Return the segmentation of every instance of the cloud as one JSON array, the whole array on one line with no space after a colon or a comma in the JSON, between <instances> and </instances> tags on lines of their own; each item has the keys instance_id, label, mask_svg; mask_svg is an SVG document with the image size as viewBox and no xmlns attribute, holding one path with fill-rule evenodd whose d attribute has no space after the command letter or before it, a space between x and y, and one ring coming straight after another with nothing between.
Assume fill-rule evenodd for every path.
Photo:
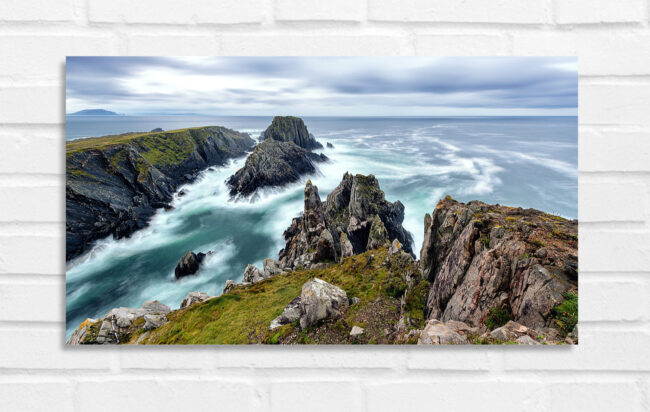
<instances>
[{"instance_id":1,"label":"cloud","mask_svg":"<svg viewBox=\"0 0 650 412\"><path fill-rule=\"evenodd\" d=\"M98 107L129 114L192 112L207 114L268 115L290 112L300 115L405 115L498 114L577 114L577 59L545 57L457 57L441 58L417 57L68 57L66 69L67 112Z\"/></svg>"}]
</instances>

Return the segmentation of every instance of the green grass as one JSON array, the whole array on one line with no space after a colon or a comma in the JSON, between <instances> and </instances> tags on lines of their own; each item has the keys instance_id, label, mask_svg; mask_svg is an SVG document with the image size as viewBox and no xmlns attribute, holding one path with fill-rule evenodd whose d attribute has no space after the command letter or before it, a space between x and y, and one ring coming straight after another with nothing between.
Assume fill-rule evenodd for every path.
<instances>
[{"instance_id":1,"label":"green grass","mask_svg":"<svg viewBox=\"0 0 650 412\"><path fill-rule=\"evenodd\" d=\"M348 258L341 264L334 264L325 268L316 270L302 270L276 276L246 287L240 287L229 293L183 310L175 311L168 315L169 322L154 331L145 339L144 343L157 344L229 344L252 343L282 343L282 339L292 333L297 333L297 341L301 343L318 343L309 337L309 330L299 332L296 324L286 325L273 331L268 330L269 323L281 313L286 305L301 293L302 285L315 276L345 290L349 297L359 297L362 301L348 308L338 328L332 325L332 332L341 336L347 336L349 325L363 324L362 316L367 315L367 305L376 304L377 299L397 302L394 297L402 287L397 278L401 279L402 268L397 268L393 271L387 269L382 264L386 256L386 247ZM406 299L413 317L424 318L425 293L423 297ZM375 258L367 259L372 254Z\"/></svg>"},{"instance_id":2,"label":"green grass","mask_svg":"<svg viewBox=\"0 0 650 412\"><path fill-rule=\"evenodd\" d=\"M493 330L506 324L510 320L512 319L510 313L506 310L502 308L491 308L487 317L486 316L485 325L489 330Z\"/></svg>"},{"instance_id":3,"label":"green grass","mask_svg":"<svg viewBox=\"0 0 650 412\"><path fill-rule=\"evenodd\" d=\"M571 292L566 292L564 295L565 299L562 303L558 305L552 310L557 323L561 331L565 336L572 331L577 324L578 320L578 294Z\"/></svg>"}]
</instances>

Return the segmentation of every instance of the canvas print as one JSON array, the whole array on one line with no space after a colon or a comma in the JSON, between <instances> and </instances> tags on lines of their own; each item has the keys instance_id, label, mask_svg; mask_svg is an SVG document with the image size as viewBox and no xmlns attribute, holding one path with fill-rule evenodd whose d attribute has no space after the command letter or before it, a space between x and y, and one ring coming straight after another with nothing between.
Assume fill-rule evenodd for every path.
<instances>
[{"instance_id":1,"label":"canvas print","mask_svg":"<svg viewBox=\"0 0 650 412\"><path fill-rule=\"evenodd\" d=\"M69 345L242 344L490 344L549 345L578 344L577 58L563 57L68 57L66 67L66 340Z\"/></svg>"}]
</instances>

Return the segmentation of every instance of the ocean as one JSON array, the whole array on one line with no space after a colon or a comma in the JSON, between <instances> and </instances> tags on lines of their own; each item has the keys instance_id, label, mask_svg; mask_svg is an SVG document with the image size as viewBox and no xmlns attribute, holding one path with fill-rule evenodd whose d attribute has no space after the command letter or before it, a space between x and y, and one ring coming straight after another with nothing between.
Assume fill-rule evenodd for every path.
<instances>
[{"instance_id":1,"label":"ocean","mask_svg":"<svg viewBox=\"0 0 650 412\"><path fill-rule=\"evenodd\" d=\"M284 244L282 233L302 210L304 182L309 178L317 185L322 200L338 184L345 172L376 175L388 201L400 200L405 206L405 228L413 234L416 256L422 243L424 214L432 212L438 200L447 195L464 202L475 199L490 203L538 209L568 218L577 218L578 198L578 162L577 117L460 117L438 118L410 117L303 117L308 129L322 144L333 143L334 149L321 149L331 160L318 166L318 172L284 188L263 191L255 203L230 201L224 181L244 164L245 158L236 159L212 171L204 171L196 181L183 187L187 195L174 200L174 210L158 211L148 227L135 233L128 239L116 240L109 238L97 242L89 252L68 263L66 278L66 339L86 317L102 317L113 307L138 307L146 300L158 300L176 309L189 291L202 291L212 295L220 294L227 279L239 281L248 262L260 266L264 258L276 258ZM255 139L271 123L272 117L146 116L67 116L66 140L162 128L166 130L198 126L218 125L249 133ZM198 275L175 281L173 271L180 257L190 250L197 252L215 251L207 259Z\"/></svg>"}]
</instances>

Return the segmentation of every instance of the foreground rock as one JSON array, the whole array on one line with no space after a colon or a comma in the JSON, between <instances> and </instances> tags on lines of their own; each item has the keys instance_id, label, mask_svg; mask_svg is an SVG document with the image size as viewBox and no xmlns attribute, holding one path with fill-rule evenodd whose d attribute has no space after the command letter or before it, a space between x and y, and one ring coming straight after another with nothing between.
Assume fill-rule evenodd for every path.
<instances>
[{"instance_id":1,"label":"foreground rock","mask_svg":"<svg viewBox=\"0 0 650 412\"><path fill-rule=\"evenodd\" d=\"M317 278L305 283L302 287L301 295L290 302L285 308L282 314L280 315L271 322L269 329L274 329L280 326L298 321L302 329L315 325L324 320L331 319L337 319L341 316L349 304L346 292L338 287Z\"/></svg>"},{"instance_id":2,"label":"foreground rock","mask_svg":"<svg viewBox=\"0 0 650 412\"><path fill-rule=\"evenodd\" d=\"M457 320L474 326L482 325L490 314L490 309L499 309L515 321L534 329L551 326L553 320L552 309L564 300L565 291L577 290L577 221L570 221L535 210L492 205L475 201L465 204L446 198L439 203L431 216L425 216L425 238L420 254L420 263L422 271L432 284L427 300L428 318L444 321Z\"/></svg>"},{"instance_id":3,"label":"foreground rock","mask_svg":"<svg viewBox=\"0 0 650 412\"><path fill-rule=\"evenodd\" d=\"M328 160L326 156L313 153L291 142L286 142L268 139L256 146L254 150L247 159L244 167L240 169L226 181L230 190L230 194L233 198L246 197L265 187L280 187L298 181L302 175L314 173L316 169L314 164Z\"/></svg>"},{"instance_id":4,"label":"foreground rock","mask_svg":"<svg viewBox=\"0 0 650 412\"><path fill-rule=\"evenodd\" d=\"M135 231L145 226L157 208L169 207L175 192L180 185L193 180L200 171L210 166L221 165L231 158L241 156L252 149L255 142L247 134L220 127L200 127L173 131L132 134L75 140L66 142L66 261L83 253L91 245L92 241L112 235L116 238L127 237Z\"/></svg>"},{"instance_id":5,"label":"foreground rock","mask_svg":"<svg viewBox=\"0 0 650 412\"><path fill-rule=\"evenodd\" d=\"M79 326L73 333L68 343L72 345L89 344L110 344L127 343L131 333L140 328L148 330L154 329L161 326L167 322L166 315L170 313L171 309L167 306L157 301L148 301L143 303L142 308L127 308L123 307L112 309L104 318L96 320L92 319L88 319Z\"/></svg>"},{"instance_id":6,"label":"foreground rock","mask_svg":"<svg viewBox=\"0 0 650 412\"><path fill-rule=\"evenodd\" d=\"M412 236L403 228L404 206L398 201L394 203L386 201L377 181L374 176L352 175L345 173L341 183L327 196L327 200L322 202L317 189L309 180L304 189L304 208L302 216L293 219L291 226L284 233L286 245L279 255L282 266L286 268L307 267L320 262L335 262L342 258L361 253L369 249L385 246L388 242L397 239L404 251L411 254Z\"/></svg>"},{"instance_id":7,"label":"foreground rock","mask_svg":"<svg viewBox=\"0 0 650 412\"><path fill-rule=\"evenodd\" d=\"M271 139L283 142L291 142L302 148L309 150L323 148L322 144L317 141L309 132L302 119L294 116L275 116L271 124L261 135L259 140L263 141Z\"/></svg>"},{"instance_id":8,"label":"foreground rock","mask_svg":"<svg viewBox=\"0 0 650 412\"><path fill-rule=\"evenodd\" d=\"M184 309L189 307L193 305L207 300L211 298L207 293L203 292L190 292L185 298L180 305L180 309Z\"/></svg>"},{"instance_id":9,"label":"foreground rock","mask_svg":"<svg viewBox=\"0 0 650 412\"><path fill-rule=\"evenodd\" d=\"M468 343L466 334L459 333L459 330L469 330L468 326L460 322L454 323L444 323L435 319L427 321L425 328L420 333L419 338L417 343L420 345L427 344L433 345L450 344L466 344Z\"/></svg>"},{"instance_id":10,"label":"foreground rock","mask_svg":"<svg viewBox=\"0 0 650 412\"><path fill-rule=\"evenodd\" d=\"M192 251L188 251L180 260L177 265L175 269L175 277L177 280L186 276L192 275L199 271L200 265L205 258L206 254L204 253L200 253L196 254Z\"/></svg>"}]
</instances>

